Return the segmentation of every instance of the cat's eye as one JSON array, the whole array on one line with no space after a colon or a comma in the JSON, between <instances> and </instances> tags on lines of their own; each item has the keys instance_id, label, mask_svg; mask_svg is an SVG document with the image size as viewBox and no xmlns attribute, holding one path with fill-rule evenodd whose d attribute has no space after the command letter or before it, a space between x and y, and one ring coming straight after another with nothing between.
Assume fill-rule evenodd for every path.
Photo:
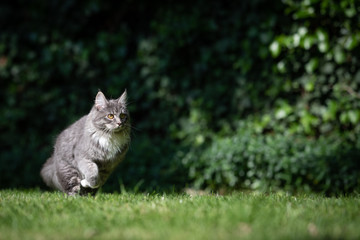
<instances>
[{"instance_id":1,"label":"cat's eye","mask_svg":"<svg viewBox=\"0 0 360 240\"><path fill-rule=\"evenodd\" d=\"M109 114L106 116L110 119L113 119L114 117L114 115L113 114Z\"/></svg>"},{"instance_id":2,"label":"cat's eye","mask_svg":"<svg viewBox=\"0 0 360 240\"><path fill-rule=\"evenodd\" d=\"M122 120L126 118L126 114L122 114L124 113L120 114L120 119L122 119Z\"/></svg>"}]
</instances>

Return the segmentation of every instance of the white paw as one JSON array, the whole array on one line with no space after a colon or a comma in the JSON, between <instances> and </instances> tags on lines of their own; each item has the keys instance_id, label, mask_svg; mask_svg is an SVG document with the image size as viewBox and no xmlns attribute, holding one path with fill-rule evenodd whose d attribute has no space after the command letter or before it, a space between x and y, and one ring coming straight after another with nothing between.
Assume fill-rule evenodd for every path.
<instances>
[{"instance_id":1,"label":"white paw","mask_svg":"<svg viewBox=\"0 0 360 240\"><path fill-rule=\"evenodd\" d=\"M84 180L81 180L80 184L81 182L81 186L86 187L91 187L89 183L86 179L82 179Z\"/></svg>"},{"instance_id":2,"label":"white paw","mask_svg":"<svg viewBox=\"0 0 360 240\"><path fill-rule=\"evenodd\" d=\"M81 180L80 184L81 182L81 186L85 187L86 188L97 188L100 186L91 186L89 182L85 179Z\"/></svg>"}]
</instances>

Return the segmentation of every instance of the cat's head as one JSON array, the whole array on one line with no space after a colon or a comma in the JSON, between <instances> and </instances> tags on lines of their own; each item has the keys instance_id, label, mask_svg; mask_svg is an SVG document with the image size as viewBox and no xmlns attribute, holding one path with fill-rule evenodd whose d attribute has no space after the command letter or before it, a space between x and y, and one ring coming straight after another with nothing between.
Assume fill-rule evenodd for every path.
<instances>
[{"instance_id":1,"label":"cat's head","mask_svg":"<svg viewBox=\"0 0 360 240\"><path fill-rule=\"evenodd\" d=\"M117 99L113 99L107 100L104 94L100 91L97 93L94 106L92 110L93 114L92 121L95 127L103 131L111 133L121 132L130 128L130 119L129 114L127 108L127 94L126 89L123 94Z\"/></svg>"}]
</instances>

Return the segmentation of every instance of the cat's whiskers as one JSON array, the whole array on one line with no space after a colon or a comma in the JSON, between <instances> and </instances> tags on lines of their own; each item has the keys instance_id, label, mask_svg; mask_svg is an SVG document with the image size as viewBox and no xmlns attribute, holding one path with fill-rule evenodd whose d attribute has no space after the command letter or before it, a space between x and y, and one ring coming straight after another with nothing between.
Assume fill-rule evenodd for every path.
<instances>
[{"instance_id":1,"label":"cat's whiskers","mask_svg":"<svg viewBox=\"0 0 360 240\"><path fill-rule=\"evenodd\" d=\"M141 129L135 127L129 124L126 124L127 127L132 129L136 131L139 131L140 133Z\"/></svg>"}]
</instances>

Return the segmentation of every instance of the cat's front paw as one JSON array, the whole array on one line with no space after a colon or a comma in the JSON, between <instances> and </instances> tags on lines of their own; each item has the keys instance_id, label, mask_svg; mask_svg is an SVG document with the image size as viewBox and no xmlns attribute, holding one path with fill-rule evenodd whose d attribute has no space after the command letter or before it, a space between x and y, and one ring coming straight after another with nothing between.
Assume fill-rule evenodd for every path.
<instances>
[{"instance_id":1,"label":"cat's front paw","mask_svg":"<svg viewBox=\"0 0 360 240\"><path fill-rule=\"evenodd\" d=\"M80 182L82 187L89 188L94 188L92 189L97 188L100 186L98 185L93 184L93 185L89 183L86 179L82 179L84 180L80 180L82 181Z\"/></svg>"},{"instance_id":2,"label":"cat's front paw","mask_svg":"<svg viewBox=\"0 0 360 240\"><path fill-rule=\"evenodd\" d=\"M90 186L89 182L85 179L82 179L84 180L80 180L82 181L80 182L82 187L86 187L84 188L90 187Z\"/></svg>"}]
</instances>

